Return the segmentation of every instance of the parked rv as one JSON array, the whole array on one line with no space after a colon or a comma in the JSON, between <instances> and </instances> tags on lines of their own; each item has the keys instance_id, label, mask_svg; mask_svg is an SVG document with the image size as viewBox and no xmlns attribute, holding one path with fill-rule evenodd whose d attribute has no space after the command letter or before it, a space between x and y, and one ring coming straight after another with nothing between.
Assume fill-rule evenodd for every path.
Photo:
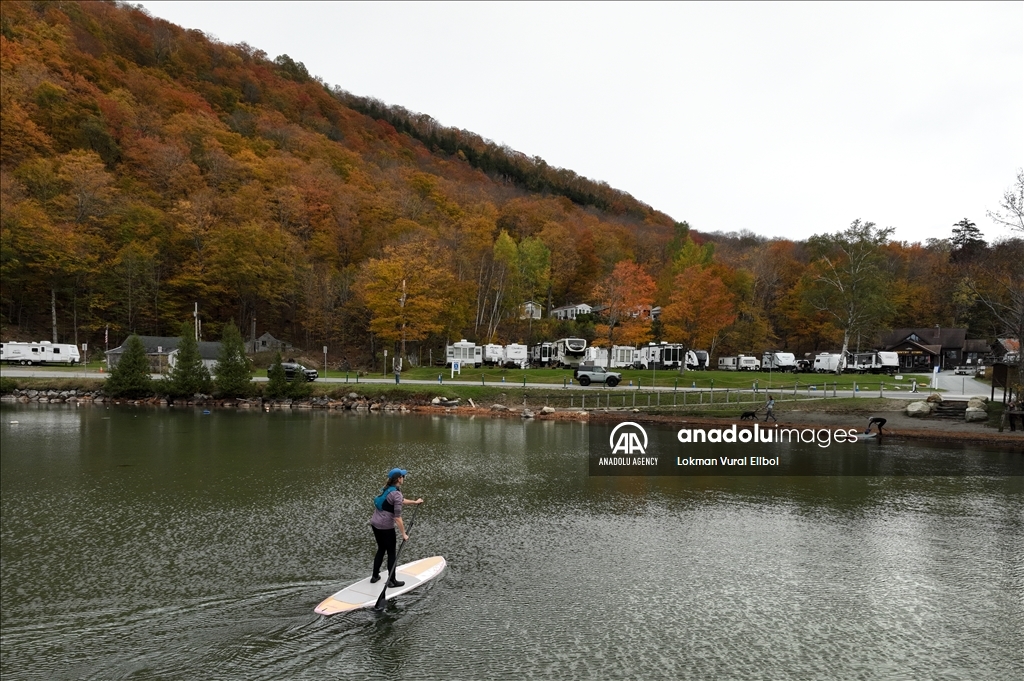
<instances>
[{"instance_id":1,"label":"parked rv","mask_svg":"<svg viewBox=\"0 0 1024 681\"><path fill-rule=\"evenodd\" d=\"M580 338L565 338L557 340L553 345L551 362L558 367L567 368L573 368L578 367L583 360L587 346L587 340Z\"/></svg>"},{"instance_id":2,"label":"parked rv","mask_svg":"<svg viewBox=\"0 0 1024 681\"><path fill-rule=\"evenodd\" d=\"M483 348L462 338L462 340L446 347L446 366L450 366L455 362L459 362L461 366L471 366L478 368L482 366L483 360Z\"/></svg>"},{"instance_id":3,"label":"parked rv","mask_svg":"<svg viewBox=\"0 0 1024 681\"><path fill-rule=\"evenodd\" d=\"M878 373L894 374L899 371L899 359L897 353L893 352L873 351L865 353L856 353L853 357L852 362L848 363L848 368L859 373Z\"/></svg>"},{"instance_id":4,"label":"parked rv","mask_svg":"<svg viewBox=\"0 0 1024 681\"><path fill-rule=\"evenodd\" d=\"M661 369L677 369L682 367L685 361L686 352L682 345L663 342L659 344L651 343L640 348L635 362L639 368L646 369L656 368Z\"/></svg>"},{"instance_id":5,"label":"parked rv","mask_svg":"<svg viewBox=\"0 0 1024 681\"><path fill-rule=\"evenodd\" d=\"M38 342L8 342L0 344L0 363L18 364L25 365L65 364L70 366L80 362L81 358L78 348L72 344L60 344L46 341Z\"/></svg>"},{"instance_id":6,"label":"parked rv","mask_svg":"<svg viewBox=\"0 0 1024 681\"><path fill-rule=\"evenodd\" d=\"M616 345L612 347L610 366L616 368L629 368L633 367L637 360L638 353L637 349L631 346L622 346Z\"/></svg>"},{"instance_id":7,"label":"parked rv","mask_svg":"<svg viewBox=\"0 0 1024 681\"><path fill-rule=\"evenodd\" d=\"M544 342L530 347L530 364L535 367L546 367L551 365L553 353L553 344L549 342Z\"/></svg>"},{"instance_id":8,"label":"parked rv","mask_svg":"<svg viewBox=\"0 0 1024 681\"><path fill-rule=\"evenodd\" d=\"M691 350L686 353L686 369L691 370L708 370L709 366L709 355L707 351L701 350Z\"/></svg>"},{"instance_id":9,"label":"parked rv","mask_svg":"<svg viewBox=\"0 0 1024 681\"><path fill-rule=\"evenodd\" d=\"M483 347L483 362L485 365L492 366L501 365L504 360L504 347L499 344L488 344Z\"/></svg>"},{"instance_id":10,"label":"parked rv","mask_svg":"<svg viewBox=\"0 0 1024 681\"><path fill-rule=\"evenodd\" d=\"M797 372L797 365L795 355L792 353L764 351L761 361L761 371L782 371Z\"/></svg>"},{"instance_id":11,"label":"parked rv","mask_svg":"<svg viewBox=\"0 0 1024 681\"><path fill-rule=\"evenodd\" d=\"M505 346L503 354L503 365L507 368L520 368L525 369L529 363L529 357L527 345L513 343Z\"/></svg>"},{"instance_id":12,"label":"parked rv","mask_svg":"<svg viewBox=\"0 0 1024 681\"><path fill-rule=\"evenodd\" d=\"M821 353L814 358L813 371L817 373L835 373L841 371L846 367L841 354L837 353Z\"/></svg>"}]
</instances>

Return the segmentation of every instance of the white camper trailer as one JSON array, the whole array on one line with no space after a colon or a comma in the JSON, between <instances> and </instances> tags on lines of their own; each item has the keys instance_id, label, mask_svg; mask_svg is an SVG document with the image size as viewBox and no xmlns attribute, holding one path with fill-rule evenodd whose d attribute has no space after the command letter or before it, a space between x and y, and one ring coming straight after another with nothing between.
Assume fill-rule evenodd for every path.
<instances>
[{"instance_id":1,"label":"white camper trailer","mask_svg":"<svg viewBox=\"0 0 1024 681\"><path fill-rule=\"evenodd\" d=\"M12 364L31 365L59 364L72 365L79 363L81 358L78 348L72 344L59 344L48 341L38 342L7 342L0 344L0 362Z\"/></svg>"},{"instance_id":2,"label":"white camper trailer","mask_svg":"<svg viewBox=\"0 0 1024 681\"><path fill-rule=\"evenodd\" d=\"M526 345L514 343L504 347L503 364L506 368L526 368L529 363L528 349Z\"/></svg>"},{"instance_id":3,"label":"white camper trailer","mask_svg":"<svg viewBox=\"0 0 1024 681\"><path fill-rule=\"evenodd\" d=\"M553 344L552 363L559 367L568 368L577 368L583 360L587 346L587 340L580 338L564 338L558 340Z\"/></svg>"},{"instance_id":4,"label":"white camper trailer","mask_svg":"<svg viewBox=\"0 0 1024 681\"><path fill-rule=\"evenodd\" d=\"M638 355L637 349L632 346L622 346L616 345L612 347L610 361L610 366L614 368L632 368L636 364Z\"/></svg>"},{"instance_id":5,"label":"white camper trailer","mask_svg":"<svg viewBox=\"0 0 1024 681\"><path fill-rule=\"evenodd\" d=\"M530 348L530 363L535 367L546 367L551 364L553 355L553 344L549 342L545 342L535 345Z\"/></svg>"},{"instance_id":6,"label":"white camper trailer","mask_svg":"<svg viewBox=\"0 0 1024 681\"><path fill-rule=\"evenodd\" d=\"M587 346L583 360L583 363L595 366L604 367L608 366L609 356L608 348L593 346Z\"/></svg>"},{"instance_id":7,"label":"white camper trailer","mask_svg":"<svg viewBox=\"0 0 1024 681\"><path fill-rule=\"evenodd\" d=\"M709 370L709 355L707 351L701 350L691 350L686 352L686 370Z\"/></svg>"},{"instance_id":8,"label":"white camper trailer","mask_svg":"<svg viewBox=\"0 0 1024 681\"><path fill-rule=\"evenodd\" d=\"M897 353L893 352L874 351L866 353L858 353L854 354L851 369L860 373L873 373L877 374L882 373L893 374L899 372L899 359Z\"/></svg>"},{"instance_id":9,"label":"white camper trailer","mask_svg":"<svg viewBox=\"0 0 1024 681\"><path fill-rule=\"evenodd\" d=\"M795 355L792 353L764 351L761 361L761 371L788 371L795 372L797 368Z\"/></svg>"},{"instance_id":10,"label":"white camper trailer","mask_svg":"<svg viewBox=\"0 0 1024 681\"><path fill-rule=\"evenodd\" d=\"M659 344L651 343L640 348L637 359L640 368L647 369L653 368L662 369L677 369L682 367L685 361L686 352L682 345L663 342Z\"/></svg>"},{"instance_id":11,"label":"white camper trailer","mask_svg":"<svg viewBox=\"0 0 1024 681\"><path fill-rule=\"evenodd\" d=\"M483 349L483 363L486 365L499 365L503 363L504 359L504 347L498 344L486 344Z\"/></svg>"},{"instance_id":12,"label":"white camper trailer","mask_svg":"<svg viewBox=\"0 0 1024 681\"><path fill-rule=\"evenodd\" d=\"M845 365L841 354L835 353L821 353L814 358L813 371L817 373L834 373L838 371L842 371Z\"/></svg>"},{"instance_id":13,"label":"white camper trailer","mask_svg":"<svg viewBox=\"0 0 1024 681\"><path fill-rule=\"evenodd\" d=\"M482 366L483 360L483 348L462 338L462 340L446 347L446 366L450 366L455 362L459 362L461 367L467 367L471 366L478 368Z\"/></svg>"},{"instance_id":14,"label":"white camper trailer","mask_svg":"<svg viewBox=\"0 0 1024 681\"><path fill-rule=\"evenodd\" d=\"M755 356L742 355L738 355L738 369L742 371L758 371L761 367L761 363Z\"/></svg>"},{"instance_id":15,"label":"white camper trailer","mask_svg":"<svg viewBox=\"0 0 1024 681\"><path fill-rule=\"evenodd\" d=\"M734 356L725 356L719 357L718 364L718 370L733 371L737 371L739 366L739 358Z\"/></svg>"}]
</instances>

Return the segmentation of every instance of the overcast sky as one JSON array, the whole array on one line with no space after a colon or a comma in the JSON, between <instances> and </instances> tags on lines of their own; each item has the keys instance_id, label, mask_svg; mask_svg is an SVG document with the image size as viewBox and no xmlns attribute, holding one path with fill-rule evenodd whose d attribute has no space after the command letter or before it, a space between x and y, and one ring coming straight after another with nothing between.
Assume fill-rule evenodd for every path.
<instances>
[{"instance_id":1,"label":"overcast sky","mask_svg":"<svg viewBox=\"0 0 1024 681\"><path fill-rule=\"evenodd\" d=\"M442 124L462 128L622 190L700 231L751 231L770 237L801 238L842 229L856 218L896 228L896 239L914 241L949 236L953 224L967 216L991 239L1008 234L987 218L1024 164L1024 3L679 3L473 3L181 2L141 2L152 14L230 44L246 42L273 57L286 53L331 85L432 116Z\"/></svg>"}]
</instances>

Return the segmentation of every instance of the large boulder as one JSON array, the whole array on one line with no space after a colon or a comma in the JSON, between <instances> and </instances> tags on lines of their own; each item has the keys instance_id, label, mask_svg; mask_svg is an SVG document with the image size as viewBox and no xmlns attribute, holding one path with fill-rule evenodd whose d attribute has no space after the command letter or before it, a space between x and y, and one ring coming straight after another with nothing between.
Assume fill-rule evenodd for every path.
<instances>
[{"instance_id":1,"label":"large boulder","mask_svg":"<svg viewBox=\"0 0 1024 681\"><path fill-rule=\"evenodd\" d=\"M927 402L921 401L913 402L907 405L906 410L907 416L914 417L923 417L929 415L931 411L931 407Z\"/></svg>"},{"instance_id":2,"label":"large boulder","mask_svg":"<svg viewBox=\"0 0 1024 681\"><path fill-rule=\"evenodd\" d=\"M938 393L933 393L928 396L926 401L930 403L941 403L943 400L942 395Z\"/></svg>"},{"instance_id":3,"label":"large boulder","mask_svg":"<svg viewBox=\"0 0 1024 681\"><path fill-rule=\"evenodd\" d=\"M553 414L556 412L555 408L548 406L544 406L541 410L542 415L543 414Z\"/></svg>"},{"instance_id":4,"label":"large boulder","mask_svg":"<svg viewBox=\"0 0 1024 681\"><path fill-rule=\"evenodd\" d=\"M967 407L965 414L965 420L968 422L974 422L985 421L989 418L987 412L982 408Z\"/></svg>"},{"instance_id":5,"label":"large boulder","mask_svg":"<svg viewBox=\"0 0 1024 681\"><path fill-rule=\"evenodd\" d=\"M969 409L973 408L985 410L987 406L988 399L983 397L978 396L974 396L969 399L967 407Z\"/></svg>"}]
</instances>

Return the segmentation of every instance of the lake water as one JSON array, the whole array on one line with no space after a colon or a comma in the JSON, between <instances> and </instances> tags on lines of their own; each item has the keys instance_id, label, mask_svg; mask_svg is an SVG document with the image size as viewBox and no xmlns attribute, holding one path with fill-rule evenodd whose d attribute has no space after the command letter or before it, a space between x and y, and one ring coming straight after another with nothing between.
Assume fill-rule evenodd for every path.
<instances>
[{"instance_id":1,"label":"lake water","mask_svg":"<svg viewBox=\"0 0 1024 681\"><path fill-rule=\"evenodd\" d=\"M1020 477L589 477L586 426L580 423L312 412L235 413L122 407L6 404L0 408L2 541L0 662L4 679L431 679L518 678L1011 679L1024 677L1024 485ZM369 575L374 545L367 522L386 469L409 467L406 495L426 497L401 560L444 554L450 566L440 579L375 610L323 619L313 606L343 585ZM926 455L935 449L889 442L874 446L891 454Z\"/></svg>"}]
</instances>

